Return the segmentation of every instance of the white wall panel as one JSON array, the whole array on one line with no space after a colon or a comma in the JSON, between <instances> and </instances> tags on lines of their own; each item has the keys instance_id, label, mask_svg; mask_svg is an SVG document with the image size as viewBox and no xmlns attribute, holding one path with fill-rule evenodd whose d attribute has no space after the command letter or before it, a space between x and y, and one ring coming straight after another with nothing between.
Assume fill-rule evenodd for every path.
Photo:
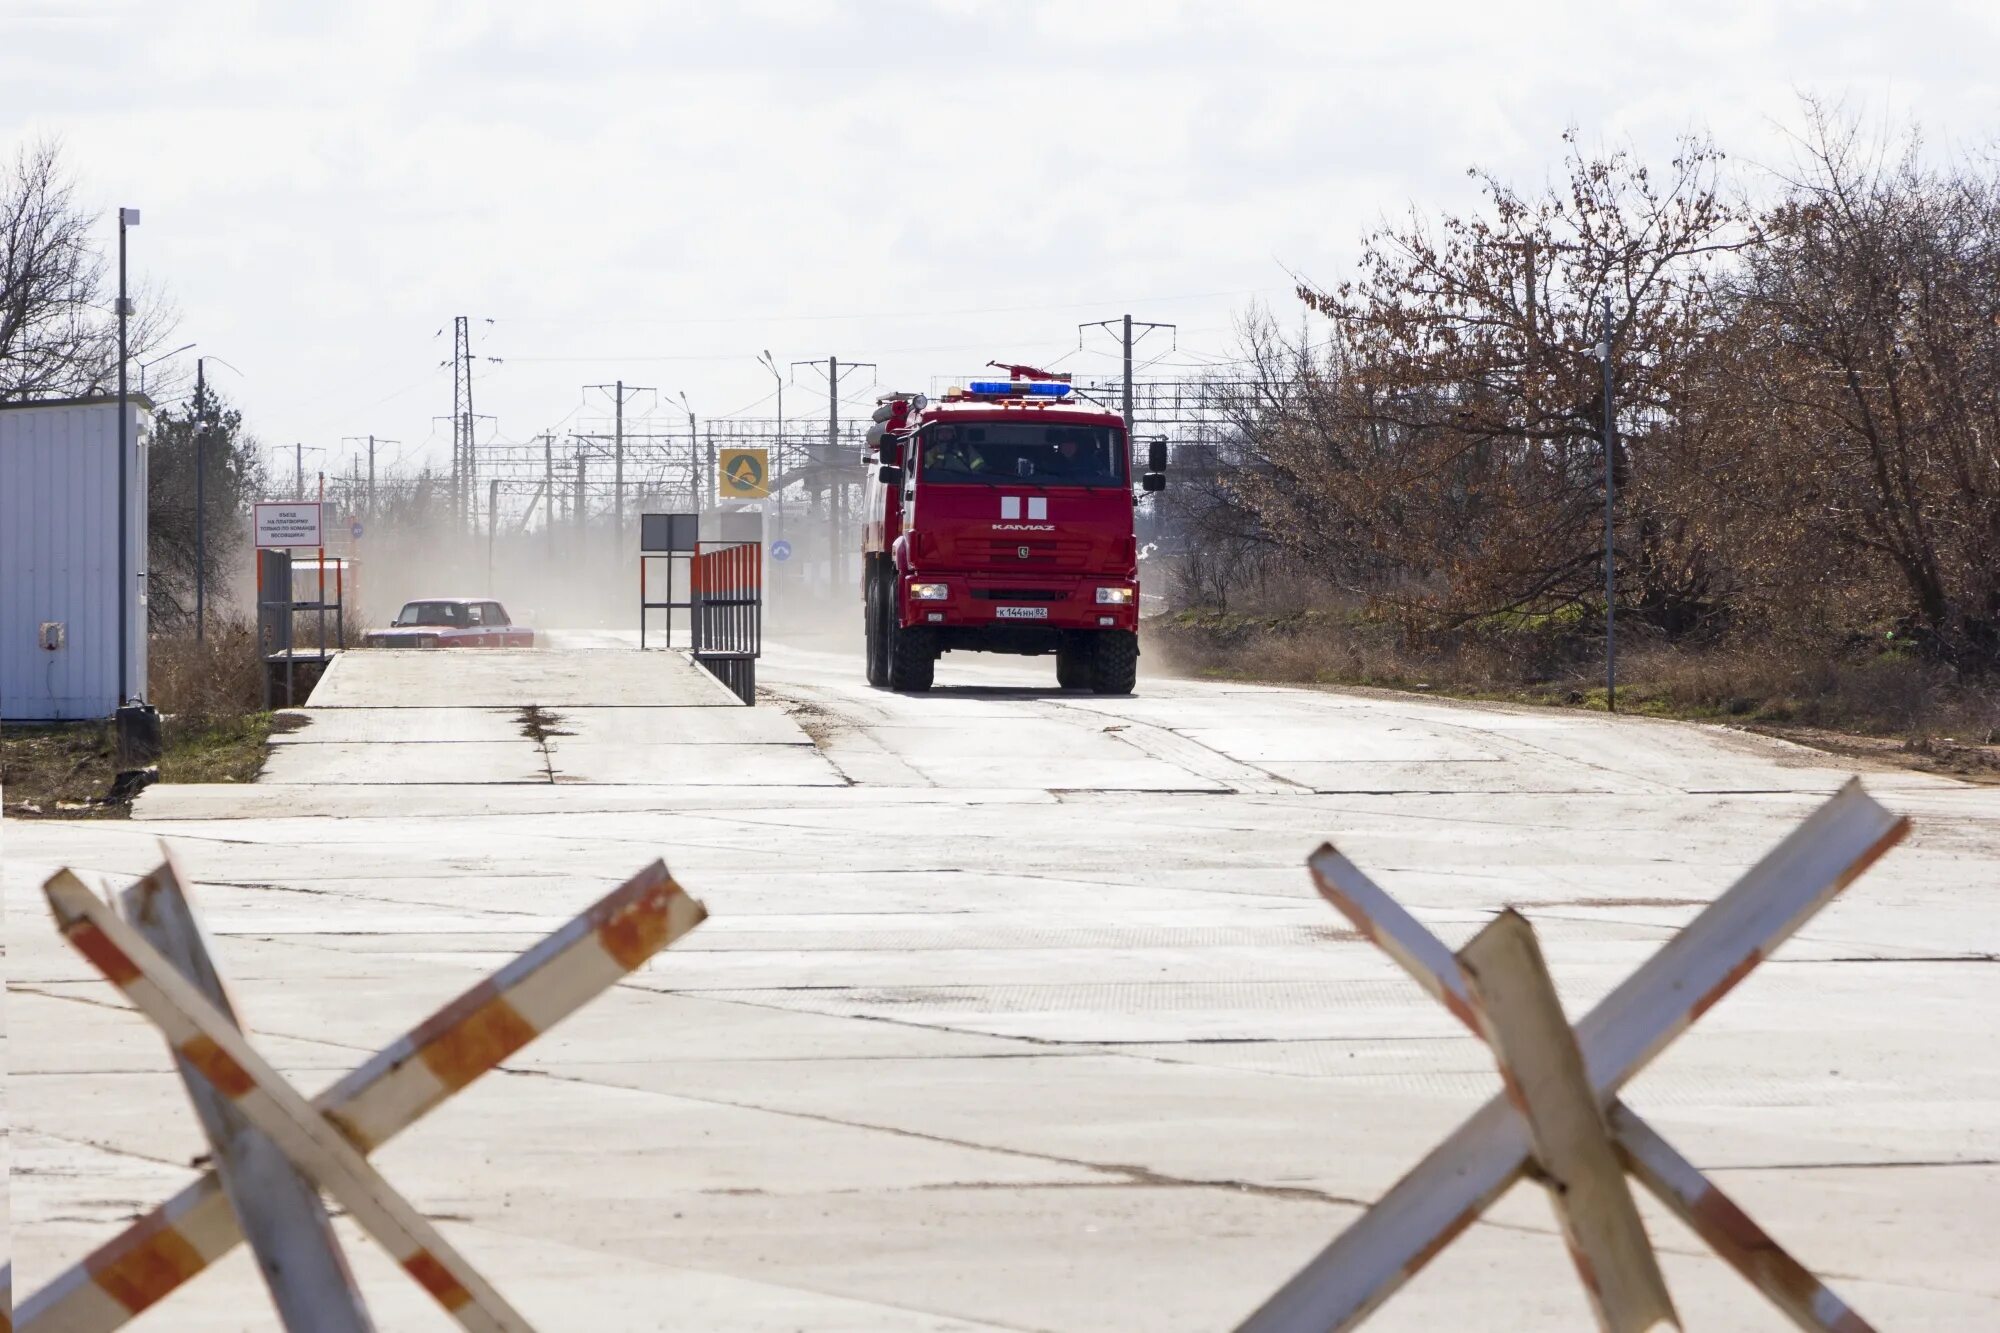
<instances>
[{"instance_id":1,"label":"white wall panel","mask_svg":"<svg viewBox=\"0 0 2000 1333\"><path fill-rule=\"evenodd\" d=\"M106 401L0 406L0 717L10 721L104 718L115 710L118 700L118 627L121 614L128 628L127 690L136 697L145 696L146 620L141 573L146 564L146 441L151 415L140 403L131 404L133 452L127 515L129 580L122 587L117 572L117 403ZM64 625L64 644L53 652L42 647L41 626L49 621Z\"/></svg>"}]
</instances>

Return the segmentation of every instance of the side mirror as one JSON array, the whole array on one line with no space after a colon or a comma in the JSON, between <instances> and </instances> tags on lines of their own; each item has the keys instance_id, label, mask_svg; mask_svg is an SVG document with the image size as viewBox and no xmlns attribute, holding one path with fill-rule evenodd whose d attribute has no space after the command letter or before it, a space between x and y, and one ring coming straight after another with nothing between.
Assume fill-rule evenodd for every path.
<instances>
[{"instance_id":1,"label":"side mirror","mask_svg":"<svg viewBox=\"0 0 2000 1333\"><path fill-rule=\"evenodd\" d=\"M878 471L878 479L884 486L899 487L904 483L904 473L901 467L891 464L883 464Z\"/></svg>"},{"instance_id":2,"label":"side mirror","mask_svg":"<svg viewBox=\"0 0 2000 1333\"><path fill-rule=\"evenodd\" d=\"M1164 437L1157 437L1150 441L1149 448L1147 472L1157 474L1164 474L1168 464L1167 442ZM1159 489L1156 487L1148 487L1148 489Z\"/></svg>"},{"instance_id":3,"label":"side mirror","mask_svg":"<svg viewBox=\"0 0 2000 1333\"><path fill-rule=\"evenodd\" d=\"M1148 493L1164 491L1166 485L1166 478L1164 472L1150 471L1143 474L1142 479L1142 489Z\"/></svg>"},{"instance_id":4,"label":"side mirror","mask_svg":"<svg viewBox=\"0 0 2000 1333\"><path fill-rule=\"evenodd\" d=\"M879 451L879 462L884 466L899 466L902 461L902 451L899 443L885 438L881 443Z\"/></svg>"}]
</instances>

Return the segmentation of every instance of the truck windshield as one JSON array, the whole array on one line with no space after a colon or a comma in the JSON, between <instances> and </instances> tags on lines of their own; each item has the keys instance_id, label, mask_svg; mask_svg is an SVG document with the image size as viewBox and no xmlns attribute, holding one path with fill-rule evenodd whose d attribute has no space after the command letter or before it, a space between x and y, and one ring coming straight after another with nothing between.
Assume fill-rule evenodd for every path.
<instances>
[{"instance_id":1,"label":"truck windshield","mask_svg":"<svg viewBox=\"0 0 2000 1333\"><path fill-rule=\"evenodd\" d=\"M1127 485L1121 432L1113 428L1054 424L998 423L954 423L931 426L923 435L919 479L939 483L1030 483L1048 486L1114 487Z\"/></svg>"}]
</instances>

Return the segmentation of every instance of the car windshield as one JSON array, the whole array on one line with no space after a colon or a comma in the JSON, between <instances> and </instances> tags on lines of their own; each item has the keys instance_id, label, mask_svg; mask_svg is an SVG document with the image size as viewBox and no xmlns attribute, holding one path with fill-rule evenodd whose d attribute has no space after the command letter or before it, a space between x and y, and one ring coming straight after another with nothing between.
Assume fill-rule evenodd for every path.
<instances>
[{"instance_id":1,"label":"car windshield","mask_svg":"<svg viewBox=\"0 0 2000 1333\"><path fill-rule=\"evenodd\" d=\"M425 601L406 604L394 623L400 626L431 626L452 627L463 626L467 623L466 608L462 603L437 601Z\"/></svg>"},{"instance_id":2,"label":"car windshield","mask_svg":"<svg viewBox=\"0 0 2000 1333\"><path fill-rule=\"evenodd\" d=\"M1113 428L1056 424L952 423L932 426L922 436L919 480L948 483L1029 483L1048 486L1122 486L1127 484L1121 432Z\"/></svg>"}]
</instances>

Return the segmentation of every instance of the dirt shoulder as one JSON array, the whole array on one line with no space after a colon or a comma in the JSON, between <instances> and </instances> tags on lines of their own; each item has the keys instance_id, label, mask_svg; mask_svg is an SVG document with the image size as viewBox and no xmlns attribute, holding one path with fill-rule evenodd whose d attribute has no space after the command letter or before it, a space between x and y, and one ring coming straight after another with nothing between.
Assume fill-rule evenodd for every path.
<instances>
[{"instance_id":1,"label":"dirt shoulder","mask_svg":"<svg viewBox=\"0 0 2000 1333\"><path fill-rule=\"evenodd\" d=\"M125 818L139 787L119 785L113 726L102 722L5 727L0 733L0 809L11 818ZM275 715L261 712L186 724L172 717L163 721L163 753L158 766L158 781L189 783L253 782L263 769Z\"/></svg>"},{"instance_id":2,"label":"dirt shoulder","mask_svg":"<svg viewBox=\"0 0 2000 1333\"><path fill-rule=\"evenodd\" d=\"M2000 681L1989 687L1940 686L1936 674L1917 664L1874 658L1845 663L1789 660L1768 652L1643 650L1621 655L1617 705L1620 713L1695 722L1786 741L1866 765L1938 774L1976 783L2000 785ZM1602 711L1607 707L1601 664L1532 665L1488 643L1482 653L1428 658L1412 655L1375 629L1309 616L1258 619L1201 615L1148 621L1144 638L1149 667L1184 677L1388 692L1432 699Z\"/></svg>"}]
</instances>

